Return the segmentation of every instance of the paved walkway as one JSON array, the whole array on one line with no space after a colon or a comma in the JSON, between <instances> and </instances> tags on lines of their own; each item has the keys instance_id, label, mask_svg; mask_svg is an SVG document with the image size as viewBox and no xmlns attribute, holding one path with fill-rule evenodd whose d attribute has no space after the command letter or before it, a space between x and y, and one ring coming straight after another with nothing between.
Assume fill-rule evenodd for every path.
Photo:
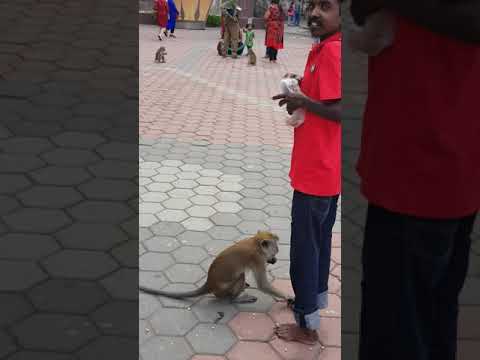
<instances>
[{"instance_id":1,"label":"paved walkway","mask_svg":"<svg viewBox=\"0 0 480 360\"><path fill-rule=\"evenodd\" d=\"M355 167L358 156L360 141L361 121L367 88L367 57L352 53L348 47L344 45L343 52L343 110L345 115L342 120L343 126L343 195L347 200L343 203L342 218L342 251L345 255L342 267L344 288L349 290L343 294L342 302L345 315L342 324L343 356L347 359L356 359L358 344L358 328L360 296L360 256L362 243L363 229L365 222L366 202L359 192L359 179L355 171ZM479 291L480 285L480 220L477 220L474 232L468 277L461 296L461 305L459 329L459 360L470 360L477 359L480 351L480 299ZM342 20L344 29L350 26L352 22L345 3Z\"/></svg>"},{"instance_id":2,"label":"paved walkway","mask_svg":"<svg viewBox=\"0 0 480 360\"><path fill-rule=\"evenodd\" d=\"M216 54L218 29L199 31L178 30L176 38L163 42L168 52L166 64L153 64L154 51L161 45L156 38L156 27L146 25L140 28L140 283L168 290L193 289L204 281L208 267L215 255L235 241L250 236L260 229L269 229L279 235L281 244L278 263L269 267L269 276L276 286L291 292L289 277L290 204L292 192L287 180L293 132L284 123L286 114L269 98L278 92L280 77L287 72L302 72L311 41L304 36L286 35L286 50L280 51L278 65L262 60L264 32L257 30L257 67L248 67L246 57L237 60L223 59ZM273 336L274 323L293 321L292 315L283 303L277 303L253 287L248 291L260 298L256 304L234 306L207 296L191 301L177 301L140 294L140 355L142 360L195 360L340 359L340 225L336 223L331 269L329 308L323 312L319 343L312 347L283 342Z\"/></svg>"}]
</instances>

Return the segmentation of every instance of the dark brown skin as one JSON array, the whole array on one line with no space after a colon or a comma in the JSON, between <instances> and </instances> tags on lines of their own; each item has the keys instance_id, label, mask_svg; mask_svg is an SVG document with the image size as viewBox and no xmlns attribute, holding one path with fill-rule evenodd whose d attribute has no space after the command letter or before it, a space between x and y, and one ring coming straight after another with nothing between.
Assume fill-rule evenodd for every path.
<instances>
[{"instance_id":1,"label":"dark brown skin","mask_svg":"<svg viewBox=\"0 0 480 360\"><path fill-rule=\"evenodd\" d=\"M365 18L370 14L375 11L376 5L381 2L382 7L434 32L454 38L454 39L476 45L480 44L480 2L476 0L459 0L455 1L435 0L352 0L350 9L355 21L360 25L364 22Z\"/></svg>"}]
</instances>

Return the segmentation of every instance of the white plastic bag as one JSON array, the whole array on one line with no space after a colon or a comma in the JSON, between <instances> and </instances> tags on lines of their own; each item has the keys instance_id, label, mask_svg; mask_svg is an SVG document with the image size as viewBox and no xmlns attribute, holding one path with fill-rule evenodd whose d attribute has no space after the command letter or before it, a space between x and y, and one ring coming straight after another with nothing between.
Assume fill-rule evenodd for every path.
<instances>
[{"instance_id":1,"label":"white plastic bag","mask_svg":"<svg viewBox=\"0 0 480 360\"><path fill-rule=\"evenodd\" d=\"M299 86L298 80L294 78L283 78L281 81L281 92L286 95L294 93L301 93ZM303 124L305 114L304 109L301 108L294 111L292 115L287 118L286 124L295 128L296 128Z\"/></svg>"}]
</instances>

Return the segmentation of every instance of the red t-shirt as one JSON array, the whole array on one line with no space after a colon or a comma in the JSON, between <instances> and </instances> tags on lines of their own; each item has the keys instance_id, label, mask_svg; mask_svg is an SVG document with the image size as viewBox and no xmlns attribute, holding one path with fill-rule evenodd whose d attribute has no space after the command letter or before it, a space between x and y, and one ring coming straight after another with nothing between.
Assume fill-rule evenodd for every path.
<instances>
[{"instance_id":1,"label":"red t-shirt","mask_svg":"<svg viewBox=\"0 0 480 360\"><path fill-rule=\"evenodd\" d=\"M369 70L369 92L364 117L361 151L357 169L361 178L361 190L370 202L395 212L421 217L434 218L455 218L471 214L480 208L480 117L479 113L480 47L459 42L432 32L399 18L397 24L394 45L379 55L370 59Z\"/></svg>"},{"instance_id":2,"label":"red t-shirt","mask_svg":"<svg viewBox=\"0 0 480 360\"><path fill-rule=\"evenodd\" d=\"M341 127L340 123L325 119L305 110L305 119L303 124L294 130L294 143L292 154L290 175L292 188L306 194L318 196L331 196L340 194L341 184ZM320 43L313 46L308 57L300 90L307 96L317 101L336 100L341 100L341 33L336 33Z\"/></svg>"}]
</instances>

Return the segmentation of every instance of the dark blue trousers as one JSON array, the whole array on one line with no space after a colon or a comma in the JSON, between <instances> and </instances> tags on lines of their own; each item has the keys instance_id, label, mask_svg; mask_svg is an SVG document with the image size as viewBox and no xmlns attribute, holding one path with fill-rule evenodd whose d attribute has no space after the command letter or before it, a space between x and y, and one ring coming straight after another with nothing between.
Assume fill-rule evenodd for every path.
<instances>
[{"instance_id":1,"label":"dark blue trousers","mask_svg":"<svg viewBox=\"0 0 480 360\"><path fill-rule=\"evenodd\" d=\"M312 196L294 190L292 205L291 239L290 258L290 276L295 295L294 312L298 325L304 328L315 329L319 328L319 321L318 310L327 306L327 295L330 264L332 232L336 217L338 196L326 197Z\"/></svg>"}]
</instances>

